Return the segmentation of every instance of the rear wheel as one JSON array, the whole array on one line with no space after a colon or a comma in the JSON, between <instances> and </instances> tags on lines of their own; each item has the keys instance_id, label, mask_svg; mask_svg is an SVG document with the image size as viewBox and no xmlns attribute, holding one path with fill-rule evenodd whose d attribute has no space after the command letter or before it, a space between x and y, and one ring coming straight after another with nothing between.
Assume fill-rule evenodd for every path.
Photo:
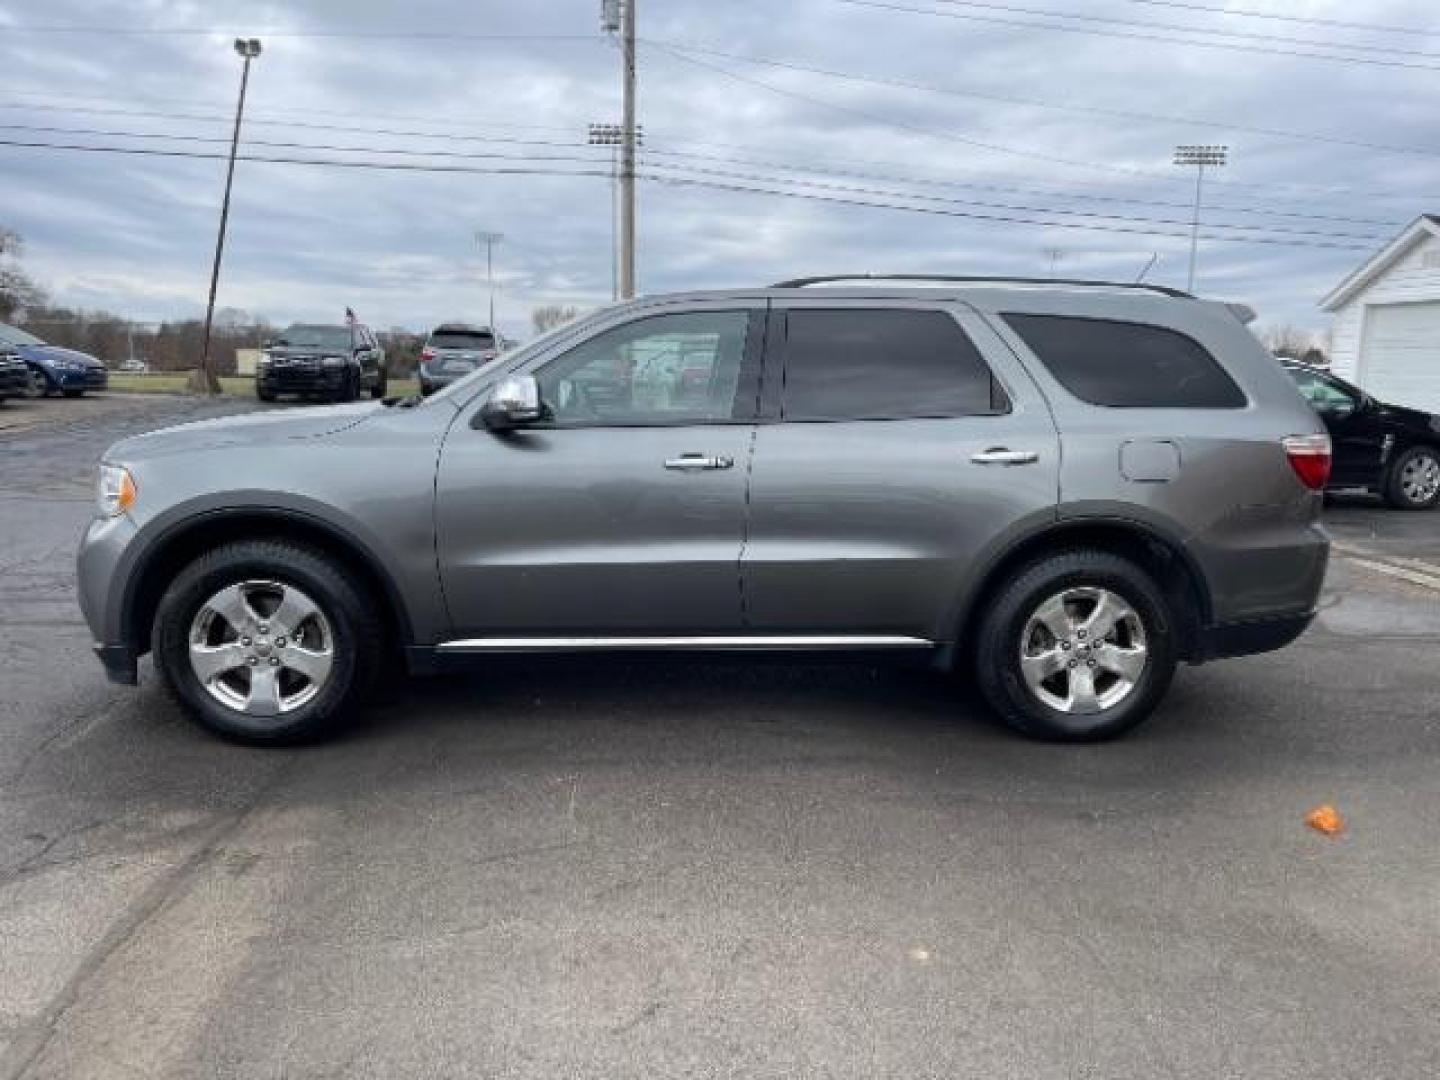
<instances>
[{"instance_id":1,"label":"rear wheel","mask_svg":"<svg viewBox=\"0 0 1440 1080\"><path fill-rule=\"evenodd\" d=\"M361 698L371 677L381 665L383 629L373 606L340 566L315 549L285 542L243 541L213 550L185 568L166 592L156 613L153 636L156 665L169 692L203 727L224 737L251 744L285 744L312 739L326 732Z\"/></svg>"},{"instance_id":2,"label":"rear wheel","mask_svg":"<svg viewBox=\"0 0 1440 1080\"><path fill-rule=\"evenodd\" d=\"M84 392L82 389L64 389L62 392L64 397L69 398L78 398L82 396Z\"/></svg>"},{"instance_id":3,"label":"rear wheel","mask_svg":"<svg viewBox=\"0 0 1440 1080\"><path fill-rule=\"evenodd\" d=\"M360 393L360 374L358 370L353 370L348 372L342 384L338 394L338 402L352 402L358 400Z\"/></svg>"},{"instance_id":4,"label":"rear wheel","mask_svg":"<svg viewBox=\"0 0 1440 1080\"><path fill-rule=\"evenodd\" d=\"M388 379L387 373L382 371L379 375L376 385L372 387L370 392L373 399L380 399L385 397L387 389Z\"/></svg>"},{"instance_id":5,"label":"rear wheel","mask_svg":"<svg viewBox=\"0 0 1440 1080\"><path fill-rule=\"evenodd\" d=\"M1395 508L1408 510L1425 510L1440 505L1440 450L1426 446L1417 446L1402 452L1392 463L1388 472L1384 492L1387 501Z\"/></svg>"},{"instance_id":6,"label":"rear wheel","mask_svg":"<svg viewBox=\"0 0 1440 1080\"><path fill-rule=\"evenodd\" d=\"M256 391L257 399L263 402L274 402L276 399L276 395L273 391L267 390L257 384Z\"/></svg>"},{"instance_id":7,"label":"rear wheel","mask_svg":"<svg viewBox=\"0 0 1440 1080\"><path fill-rule=\"evenodd\" d=\"M975 674L987 699L1008 725L1030 736L1061 741L1093 741L1116 736L1146 719L1169 686L1176 664L1174 625L1161 592L1142 569L1130 561L1101 551L1080 550L1048 556L1023 568L999 591L979 627Z\"/></svg>"}]
</instances>

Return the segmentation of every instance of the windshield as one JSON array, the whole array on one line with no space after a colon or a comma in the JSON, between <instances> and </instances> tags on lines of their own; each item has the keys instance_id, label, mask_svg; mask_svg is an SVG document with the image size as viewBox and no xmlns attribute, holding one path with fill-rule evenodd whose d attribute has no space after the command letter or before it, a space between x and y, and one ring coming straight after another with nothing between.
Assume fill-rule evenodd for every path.
<instances>
[{"instance_id":1,"label":"windshield","mask_svg":"<svg viewBox=\"0 0 1440 1080\"><path fill-rule=\"evenodd\" d=\"M452 331L436 331L430 335L429 343L432 347L443 349L478 349L482 350L495 348L496 343L493 334L482 332Z\"/></svg>"},{"instance_id":2,"label":"windshield","mask_svg":"<svg viewBox=\"0 0 1440 1080\"><path fill-rule=\"evenodd\" d=\"M0 343L15 346L25 346L44 345L45 343L42 339L17 328L0 323Z\"/></svg>"},{"instance_id":3,"label":"windshield","mask_svg":"<svg viewBox=\"0 0 1440 1080\"><path fill-rule=\"evenodd\" d=\"M284 330L272 343L282 347L320 348L324 349L347 350L351 347L353 339L351 329L341 326L294 325Z\"/></svg>"}]
</instances>

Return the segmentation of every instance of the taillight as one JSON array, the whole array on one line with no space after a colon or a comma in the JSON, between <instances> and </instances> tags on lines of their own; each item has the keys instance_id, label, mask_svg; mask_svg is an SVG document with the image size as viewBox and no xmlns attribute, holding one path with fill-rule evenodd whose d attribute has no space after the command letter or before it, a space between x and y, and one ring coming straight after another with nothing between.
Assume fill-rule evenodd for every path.
<instances>
[{"instance_id":1,"label":"taillight","mask_svg":"<svg viewBox=\"0 0 1440 1080\"><path fill-rule=\"evenodd\" d=\"M434 357L435 353L433 348L429 346L422 347L422 350L420 356L422 361L431 361Z\"/></svg>"},{"instance_id":2,"label":"taillight","mask_svg":"<svg viewBox=\"0 0 1440 1080\"><path fill-rule=\"evenodd\" d=\"M1281 441L1290 464L1301 481L1307 488L1318 491L1324 488L1330 474L1332 458L1331 438L1326 434L1289 435Z\"/></svg>"}]
</instances>

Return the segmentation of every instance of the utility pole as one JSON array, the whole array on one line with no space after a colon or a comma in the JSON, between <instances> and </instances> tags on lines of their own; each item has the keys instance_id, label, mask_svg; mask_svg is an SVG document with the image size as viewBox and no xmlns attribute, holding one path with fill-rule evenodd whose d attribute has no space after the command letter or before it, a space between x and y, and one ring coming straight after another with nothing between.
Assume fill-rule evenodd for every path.
<instances>
[{"instance_id":1,"label":"utility pole","mask_svg":"<svg viewBox=\"0 0 1440 1080\"><path fill-rule=\"evenodd\" d=\"M635 212L636 88L636 0L620 0L621 44L623 72L623 99L622 138L620 158L620 244L619 291L622 299L631 299L635 294L635 245L636 229Z\"/></svg>"},{"instance_id":2,"label":"utility pole","mask_svg":"<svg viewBox=\"0 0 1440 1080\"><path fill-rule=\"evenodd\" d=\"M1188 145L1176 145L1174 160L1175 165L1196 167L1196 183L1194 207L1192 221L1190 257L1186 291L1193 292L1195 284L1199 229L1201 215L1204 172L1207 165L1219 167L1227 165L1228 147L1224 145Z\"/></svg>"},{"instance_id":3,"label":"utility pole","mask_svg":"<svg viewBox=\"0 0 1440 1080\"><path fill-rule=\"evenodd\" d=\"M617 221L619 212L618 183L619 166L618 151L623 139L623 129L620 123L589 123L588 128L588 144L594 146L604 146L609 148L611 161L611 234L612 248L610 261L611 267L612 300L619 300L618 270L620 263L620 257L618 248L619 228ZM636 126L635 140L637 147L644 146L644 134L643 125Z\"/></svg>"},{"instance_id":4,"label":"utility pole","mask_svg":"<svg viewBox=\"0 0 1440 1080\"><path fill-rule=\"evenodd\" d=\"M209 289L203 339L201 366L191 380L190 389L196 392L216 394L221 393L221 386L214 371L211 354L211 339L213 316L230 203L233 178L251 61L261 54L261 42L256 38L245 39L235 38L234 49L243 59L242 76L230 151L218 233Z\"/></svg>"},{"instance_id":5,"label":"utility pole","mask_svg":"<svg viewBox=\"0 0 1440 1080\"><path fill-rule=\"evenodd\" d=\"M478 231L474 235L478 244L483 244L486 251L486 277L489 294L489 322L488 327L493 334L495 330L495 290L493 274L493 247L504 239L504 235L498 232Z\"/></svg>"}]
</instances>

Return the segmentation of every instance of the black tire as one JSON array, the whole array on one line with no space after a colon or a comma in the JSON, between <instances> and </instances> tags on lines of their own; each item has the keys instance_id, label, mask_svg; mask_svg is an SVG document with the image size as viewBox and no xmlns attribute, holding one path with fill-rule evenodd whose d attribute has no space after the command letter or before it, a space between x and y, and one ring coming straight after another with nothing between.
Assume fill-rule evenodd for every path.
<instances>
[{"instance_id":1,"label":"black tire","mask_svg":"<svg viewBox=\"0 0 1440 1080\"><path fill-rule=\"evenodd\" d=\"M252 745L286 745L314 740L329 732L362 699L386 655L384 626L374 606L341 565L318 550L292 542L248 540L217 547L183 568L165 593L155 615L152 638L155 663L166 690L202 727L224 738ZM333 658L330 672L314 697L290 711L267 717L253 717L218 700L199 679L190 661L190 629L202 607L227 586L259 580L277 582L303 591L313 600L329 626Z\"/></svg>"},{"instance_id":2,"label":"black tire","mask_svg":"<svg viewBox=\"0 0 1440 1080\"><path fill-rule=\"evenodd\" d=\"M370 389L371 398L379 400L386 396L388 380L386 372L380 372L376 385Z\"/></svg>"},{"instance_id":3,"label":"black tire","mask_svg":"<svg viewBox=\"0 0 1440 1080\"><path fill-rule=\"evenodd\" d=\"M24 391L24 396L31 399L37 399L45 397L51 392L50 382L41 370L33 368L29 371L27 384Z\"/></svg>"},{"instance_id":4,"label":"black tire","mask_svg":"<svg viewBox=\"0 0 1440 1080\"><path fill-rule=\"evenodd\" d=\"M84 392L82 389L66 389L62 391L64 398L78 398L82 396Z\"/></svg>"},{"instance_id":5,"label":"black tire","mask_svg":"<svg viewBox=\"0 0 1440 1080\"><path fill-rule=\"evenodd\" d=\"M988 610L979 623L975 656L976 677L984 696L1006 724L1027 736L1054 741L1077 742L1099 741L1119 735L1146 719L1169 687L1177 663L1176 626L1163 595L1149 575L1133 562L1103 551L1080 549L1047 556L1022 567L988 602ZM1093 713L1072 713L1051 706L1029 687L1021 669L1021 654L1026 645L1026 627L1032 615L1048 600L1067 590L1104 589L1125 602L1139 619L1148 652L1142 672L1127 694L1110 706ZM1072 638L1066 648L1075 650L1069 665L1088 662L1088 645ZM1097 678L1116 678L1097 670ZM1056 674L1070 679L1064 670Z\"/></svg>"},{"instance_id":6,"label":"black tire","mask_svg":"<svg viewBox=\"0 0 1440 1080\"><path fill-rule=\"evenodd\" d=\"M1433 476L1431 470L1440 469L1440 448L1429 446L1411 446L1395 458L1387 471L1383 488L1383 494L1388 504L1396 509L1418 511L1433 509L1440 504L1440 486L1424 485L1422 489L1417 491L1415 471L1419 470L1427 476Z\"/></svg>"},{"instance_id":7,"label":"black tire","mask_svg":"<svg viewBox=\"0 0 1440 1080\"><path fill-rule=\"evenodd\" d=\"M256 390L257 399L262 402L274 402L276 399L276 394L272 391L266 390L257 385Z\"/></svg>"}]
</instances>

